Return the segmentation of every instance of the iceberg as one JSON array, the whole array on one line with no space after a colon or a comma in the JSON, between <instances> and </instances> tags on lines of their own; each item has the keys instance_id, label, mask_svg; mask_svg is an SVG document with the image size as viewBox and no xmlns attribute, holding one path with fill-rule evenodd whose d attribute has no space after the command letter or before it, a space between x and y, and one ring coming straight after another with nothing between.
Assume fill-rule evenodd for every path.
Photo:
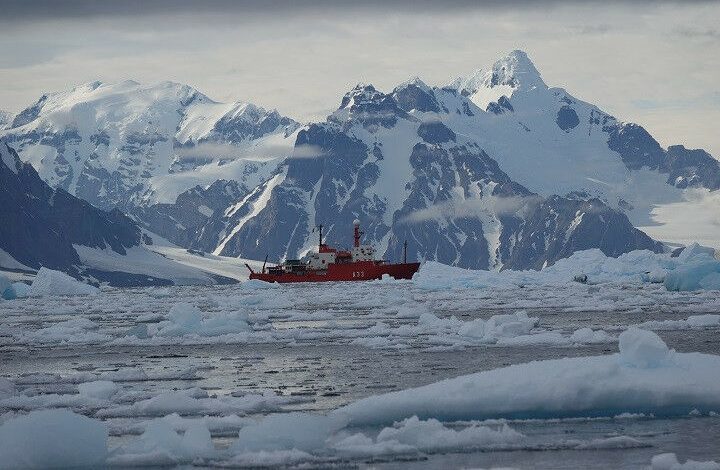
<instances>
[{"instance_id":1,"label":"iceberg","mask_svg":"<svg viewBox=\"0 0 720 470\"><path fill-rule=\"evenodd\" d=\"M672 453L663 453L653 457L651 461L651 466L650 470L720 470L720 463L713 461L700 461L688 460L684 463L680 463L677 458L676 454Z\"/></svg>"},{"instance_id":2,"label":"iceberg","mask_svg":"<svg viewBox=\"0 0 720 470\"><path fill-rule=\"evenodd\" d=\"M667 273L664 284L667 289L673 291L690 291L703 289L708 290L720 290L720 262L706 255L694 257L686 263Z\"/></svg>"},{"instance_id":3,"label":"iceberg","mask_svg":"<svg viewBox=\"0 0 720 470\"><path fill-rule=\"evenodd\" d=\"M36 297L37 296L64 295L94 295L98 293L99 289L95 287L79 281L62 272L42 267L38 272L29 289L28 296Z\"/></svg>"},{"instance_id":4,"label":"iceberg","mask_svg":"<svg viewBox=\"0 0 720 470\"><path fill-rule=\"evenodd\" d=\"M23 298L29 296L30 289L30 285L26 284L22 282L14 282L11 287L14 292L15 298Z\"/></svg>"},{"instance_id":5,"label":"iceberg","mask_svg":"<svg viewBox=\"0 0 720 470\"><path fill-rule=\"evenodd\" d=\"M680 256L674 257L670 253L659 254L646 250L638 250L626 253L616 258L606 256L598 249L578 251L571 256L539 271L476 271L453 267L434 262L425 262L412 279L415 286L429 290L496 288L515 288L527 285L547 285L566 284L575 280L590 284L617 282L641 283L639 282L663 283L668 290L720 290L720 261L714 258L714 249L694 244L684 249Z\"/></svg>"},{"instance_id":6,"label":"iceberg","mask_svg":"<svg viewBox=\"0 0 720 470\"><path fill-rule=\"evenodd\" d=\"M0 275L0 299L11 300L15 298L14 288L12 288L12 284L8 278L1 274Z\"/></svg>"}]
</instances>

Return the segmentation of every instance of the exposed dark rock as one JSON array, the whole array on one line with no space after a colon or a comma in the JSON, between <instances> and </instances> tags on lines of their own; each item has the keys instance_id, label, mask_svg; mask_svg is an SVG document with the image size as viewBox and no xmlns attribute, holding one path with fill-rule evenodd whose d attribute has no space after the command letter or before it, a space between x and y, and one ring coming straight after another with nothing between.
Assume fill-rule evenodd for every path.
<instances>
[{"instance_id":1,"label":"exposed dark rock","mask_svg":"<svg viewBox=\"0 0 720 470\"><path fill-rule=\"evenodd\" d=\"M54 190L42 181L32 166L21 162L15 151L0 141L0 153L4 154L4 163L0 161L0 247L18 261L26 266L37 269L43 266L64 271L76 276L80 274L80 259L73 245L80 245L97 248L108 248L125 255L125 249L140 244L140 230L129 218L117 210L107 212L100 210L60 189ZM15 163L15 170L6 164L12 159Z\"/></svg>"},{"instance_id":2,"label":"exposed dark rock","mask_svg":"<svg viewBox=\"0 0 720 470\"><path fill-rule=\"evenodd\" d=\"M573 108L566 105L561 107L557 114L556 121L557 124L562 130L567 132L572 129L576 127L579 123L579 118L577 114Z\"/></svg>"},{"instance_id":3,"label":"exposed dark rock","mask_svg":"<svg viewBox=\"0 0 720 470\"><path fill-rule=\"evenodd\" d=\"M422 123L419 127L417 133L426 142L432 144L439 144L452 141L455 141L456 137L455 133L441 122L436 121Z\"/></svg>"}]
</instances>

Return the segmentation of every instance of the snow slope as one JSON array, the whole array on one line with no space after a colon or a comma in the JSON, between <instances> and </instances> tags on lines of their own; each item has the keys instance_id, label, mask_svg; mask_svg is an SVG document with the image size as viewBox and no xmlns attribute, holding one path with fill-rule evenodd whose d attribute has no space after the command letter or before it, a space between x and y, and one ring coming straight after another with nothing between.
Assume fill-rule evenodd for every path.
<instances>
[{"instance_id":1,"label":"snow slope","mask_svg":"<svg viewBox=\"0 0 720 470\"><path fill-rule=\"evenodd\" d=\"M171 82L146 85L129 80L118 83L90 82L67 91L44 95L35 104L16 115L7 129L0 134L17 149L23 160L32 163L43 179L55 187L60 187L102 208L123 207L154 202L173 202L178 194L198 184L212 184L221 172L224 178L232 178L252 188L274 169L273 160L285 156L294 141L293 134L298 125L292 120L249 103L217 103L189 86Z\"/></svg>"}]
</instances>

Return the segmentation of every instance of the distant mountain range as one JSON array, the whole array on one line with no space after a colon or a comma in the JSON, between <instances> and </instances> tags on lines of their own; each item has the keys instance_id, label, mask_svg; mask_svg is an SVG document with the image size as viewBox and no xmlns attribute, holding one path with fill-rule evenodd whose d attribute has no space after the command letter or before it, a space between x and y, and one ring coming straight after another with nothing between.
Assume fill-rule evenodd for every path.
<instances>
[{"instance_id":1,"label":"distant mountain range","mask_svg":"<svg viewBox=\"0 0 720 470\"><path fill-rule=\"evenodd\" d=\"M131 81L115 84L90 83L68 92L43 96L36 104L13 117L0 135L51 184L105 209L121 208L146 229L185 247L230 256L260 259L268 254L271 260L298 257L315 245L314 225L324 224L329 244L349 245L352 219L361 219L367 242L375 244L384 258L399 259L403 240L409 241L409 256L476 269L538 269L578 250L596 247L613 256L635 249L663 250L663 246L632 226L648 224L654 205L682 201L687 190L710 192L720 189L720 163L704 151L675 146L663 149L642 126L623 122L558 88L548 87L524 51L514 51L491 66L436 88L415 77L385 94L370 85L358 85L342 97L339 108L322 123L303 124L248 103L218 104L190 87L168 82L148 87Z\"/></svg>"}]
</instances>

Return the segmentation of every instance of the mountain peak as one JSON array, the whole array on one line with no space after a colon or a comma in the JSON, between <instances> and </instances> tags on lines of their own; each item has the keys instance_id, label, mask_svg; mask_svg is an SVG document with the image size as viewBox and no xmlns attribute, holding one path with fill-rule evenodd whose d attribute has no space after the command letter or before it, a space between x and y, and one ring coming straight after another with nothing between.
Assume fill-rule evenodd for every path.
<instances>
[{"instance_id":1,"label":"mountain peak","mask_svg":"<svg viewBox=\"0 0 720 470\"><path fill-rule=\"evenodd\" d=\"M547 88L538 71L526 52L517 49L510 52L504 57L498 60L489 68L482 68L478 69L466 77L461 77L451 82L448 86L459 91L466 96L475 94L478 90L499 87L506 89L508 95L517 90L530 90L536 88Z\"/></svg>"},{"instance_id":2,"label":"mountain peak","mask_svg":"<svg viewBox=\"0 0 720 470\"><path fill-rule=\"evenodd\" d=\"M421 79L417 76L415 76L399 84L395 89L396 90L407 87L413 85L425 91L429 91L430 87Z\"/></svg>"},{"instance_id":3,"label":"mountain peak","mask_svg":"<svg viewBox=\"0 0 720 470\"><path fill-rule=\"evenodd\" d=\"M356 85L348 92L344 96L341 102L339 109L346 108L356 103L372 101L374 99L380 96L384 96L384 94L376 90L372 84L366 84L361 82Z\"/></svg>"},{"instance_id":4,"label":"mountain peak","mask_svg":"<svg viewBox=\"0 0 720 470\"><path fill-rule=\"evenodd\" d=\"M503 58L495 62L492 67L491 86L503 84L512 86L514 88L527 88L541 85L545 86L538 70L525 52L521 50L513 50Z\"/></svg>"}]
</instances>

